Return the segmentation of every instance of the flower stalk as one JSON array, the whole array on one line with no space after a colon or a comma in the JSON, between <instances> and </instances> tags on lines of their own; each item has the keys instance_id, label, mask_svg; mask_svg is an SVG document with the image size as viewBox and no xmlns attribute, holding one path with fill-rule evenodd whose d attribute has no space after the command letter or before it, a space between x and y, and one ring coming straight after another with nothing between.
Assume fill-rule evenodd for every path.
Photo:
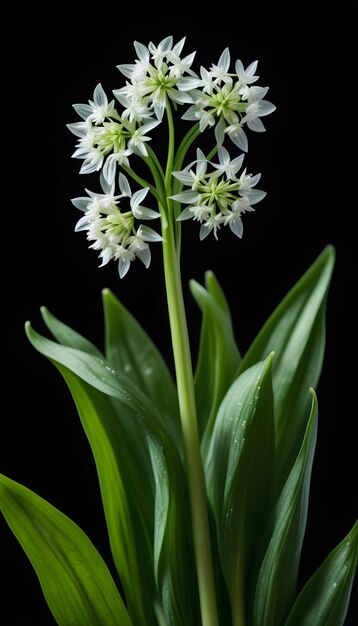
<instances>
[{"instance_id":1,"label":"flower stalk","mask_svg":"<svg viewBox=\"0 0 358 626\"><path fill-rule=\"evenodd\" d=\"M199 438L196 414L192 367L188 334L181 282L180 269L172 229L167 221L163 226L163 253L166 289L177 384L188 484L191 506L192 525L202 619L202 626L218 626L218 621L210 536L204 473L201 459Z\"/></svg>"},{"instance_id":2,"label":"flower stalk","mask_svg":"<svg viewBox=\"0 0 358 626\"><path fill-rule=\"evenodd\" d=\"M178 393L188 487L190 499L193 539L197 573L202 621L202 626L218 626L218 616L208 515L205 479L200 450L200 442L197 422L193 375L190 347L183 295L180 267L180 256L176 248L172 215L171 187L175 145L175 133L171 107L168 100L166 109L168 118L169 139L168 156L165 177L169 219L164 215L162 221L163 252L165 281Z\"/></svg>"}]
</instances>

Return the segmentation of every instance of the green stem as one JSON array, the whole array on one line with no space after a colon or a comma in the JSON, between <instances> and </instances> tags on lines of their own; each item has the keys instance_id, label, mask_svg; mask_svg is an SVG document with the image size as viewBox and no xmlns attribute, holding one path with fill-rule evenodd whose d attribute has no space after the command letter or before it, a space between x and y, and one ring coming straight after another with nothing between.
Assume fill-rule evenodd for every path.
<instances>
[{"instance_id":1,"label":"green stem","mask_svg":"<svg viewBox=\"0 0 358 626\"><path fill-rule=\"evenodd\" d=\"M181 281L180 264L176 248L174 235L175 225L172 219L168 220L161 209L162 214L163 256L168 307L175 366L181 419L188 485L190 498L193 539L196 563L202 622L202 626L218 626L218 619L207 503L207 498L204 473L200 451L200 445L197 421L193 377L190 348ZM167 107L169 134L168 158L165 176L165 184L167 195L171 195L171 179L174 157L174 146L175 142L173 121L169 101ZM171 212L171 201L167 199L169 216Z\"/></svg>"},{"instance_id":2,"label":"green stem","mask_svg":"<svg viewBox=\"0 0 358 626\"><path fill-rule=\"evenodd\" d=\"M123 164L121 165L122 168L129 176L143 187L148 187L158 202L162 201L161 197L158 192L156 188L144 179L136 174L130 167Z\"/></svg>"},{"instance_id":3,"label":"green stem","mask_svg":"<svg viewBox=\"0 0 358 626\"><path fill-rule=\"evenodd\" d=\"M206 490L204 474L200 451L200 446L197 422L192 369L189 341L183 297L179 261L177 257L171 224L163 224L163 252L166 288L178 392L188 484L190 497L192 525L202 620L202 626L218 626L218 621L208 515Z\"/></svg>"}]
</instances>

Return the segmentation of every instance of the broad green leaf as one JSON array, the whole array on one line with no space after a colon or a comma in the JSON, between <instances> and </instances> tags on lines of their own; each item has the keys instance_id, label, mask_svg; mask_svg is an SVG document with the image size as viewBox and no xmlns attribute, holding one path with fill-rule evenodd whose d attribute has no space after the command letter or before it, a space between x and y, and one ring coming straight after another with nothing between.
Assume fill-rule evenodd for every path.
<instances>
[{"instance_id":1,"label":"broad green leaf","mask_svg":"<svg viewBox=\"0 0 358 626\"><path fill-rule=\"evenodd\" d=\"M247 571L250 566L249 556L259 550L261 536L266 523L267 507L270 497L270 490L272 479L274 444L274 425L271 377L271 356L243 373L233 384L222 401L215 424L205 466L209 499L216 522L218 544L222 568L230 598L233 624L244 623L248 593L246 586Z\"/></svg>"},{"instance_id":2,"label":"broad green leaf","mask_svg":"<svg viewBox=\"0 0 358 626\"><path fill-rule=\"evenodd\" d=\"M94 388L118 400L128 409L132 410L137 419L142 422L145 427L155 431L166 432L166 425L163 419L147 396L133 383L131 379L115 369L105 360L71 347L60 345L39 335L27 322L26 327L26 333L33 346L42 354L48 358L62 364Z\"/></svg>"},{"instance_id":3,"label":"broad green leaf","mask_svg":"<svg viewBox=\"0 0 358 626\"><path fill-rule=\"evenodd\" d=\"M176 450L173 450L173 455L165 457L161 443L152 438L149 443L156 485L155 520L154 549L154 563L158 592L161 598L163 615L167 626L196 626L200 622L199 607L191 533L189 497L186 484L184 472Z\"/></svg>"},{"instance_id":4,"label":"broad green leaf","mask_svg":"<svg viewBox=\"0 0 358 626\"><path fill-rule=\"evenodd\" d=\"M68 369L57 362L53 361L65 380L73 396L84 429L94 456L101 492L112 554L125 594L129 613L135 623L151 625L154 619L153 608L153 597L155 597L155 584L153 572L153 549L152 544L154 508L154 487L146 438L142 425L138 422L130 409L89 385Z\"/></svg>"},{"instance_id":5,"label":"broad green leaf","mask_svg":"<svg viewBox=\"0 0 358 626\"><path fill-rule=\"evenodd\" d=\"M203 453L205 457L213 429L218 409L224 396L234 379L240 360L240 356L233 333L230 311L223 293L217 281L212 272L207 272L205 276L206 289L194 281L190 282L191 293L202 312L202 322L198 360L195 373L195 390L197 406L199 432L203 440L202 445Z\"/></svg>"},{"instance_id":6,"label":"broad green leaf","mask_svg":"<svg viewBox=\"0 0 358 626\"><path fill-rule=\"evenodd\" d=\"M258 335L244 357L239 369L239 374L272 351L276 352L273 367L273 385L275 409L276 455L275 481L277 494L279 494L294 463L302 443L309 411L309 397L307 390L311 387L317 387L324 354L325 338L325 313L327 293L334 263L334 249L329 245L307 272L287 295L271 316Z\"/></svg>"},{"instance_id":7,"label":"broad green leaf","mask_svg":"<svg viewBox=\"0 0 358 626\"><path fill-rule=\"evenodd\" d=\"M63 345L68 346L98 357L103 358L102 354L91 342L59 320L45 307L41 307L41 314L46 325L57 341Z\"/></svg>"},{"instance_id":8,"label":"broad green leaf","mask_svg":"<svg viewBox=\"0 0 358 626\"><path fill-rule=\"evenodd\" d=\"M348 608L349 600L357 565L358 541L358 522L356 522L351 531L345 538L329 555L307 583L299 595L284 626L343 626Z\"/></svg>"},{"instance_id":9,"label":"broad green leaf","mask_svg":"<svg viewBox=\"0 0 358 626\"><path fill-rule=\"evenodd\" d=\"M312 389L312 403L310 415L303 442L295 463L279 498L274 514L273 530L271 539L258 576L254 606L254 626L276 626L283 623L291 606L295 595L299 563L306 524L311 473L316 440L317 422L317 399Z\"/></svg>"},{"instance_id":10,"label":"broad green leaf","mask_svg":"<svg viewBox=\"0 0 358 626\"><path fill-rule=\"evenodd\" d=\"M106 356L109 363L117 370L126 374L151 400L165 421L166 427L180 451L182 447L182 443L177 394L171 375L161 355L147 334L125 307L119 301L110 290L106 289L103 294L106 334Z\"/></svg>"},{"instance_id":11,"label":"broad green leaf","mask_svg":"<svg viewBox=\"0 0 358 626\"><path fill-rule=\"evenodd\" d=\"M114 370L103 360L75 349L59 345L40 336L28 324L27 331L30 340L39 351L53 361L63 374L74 396L96 459L114 558L125 589L129 612L134 622L150 626L154 623L153 612L159 600L152 588L154 584L153 548L154 524L154 479L149 448L143 443L144 439L160 443L167 464L175 468L174 472L178 477L183 471L178 451L166 431L162 418L150 401L132 381ZM169 587L166 593L174 603L178 587ZM115 410L114 415L103 401L112 404ZM88 405L88 397L95 410ZM83 389L87 395L83 401ZM178 550L183 547L179 541ZM186 513L189 507L185 504ZM112 479L116 481L113 487Z\"/></svg>"},{"instance_id":12,"label":"broad green leaf","mask_svg":"<svg viewBox=\"0 0 358 626\"><path fill-rule=\"evenodd\" d=\"M0 507L8 524L19 541L35 569L48 605L58 625L95 626L102 624L117 626L133 626L128 613L107 567L97 550L83 531L65 515L30 490L0 474Z\"/></svg>"},{"instance_id":13,"label":"broad green leaf","mask_svg":"<svg viewBox=\"0 0 358 626\"><path fill-rule=\"evenodd\" d=\"M154 507L154 482L149 451L147 445L147 430L160 430L160 417L150 402L130 380L119 374L103 360L75 349L59 345L40 336L27 324L27 334L34 347L51 360L62 373L73 395L96 461L113 557L125 591L129 612L135 623L151 625L153 621L153 590L155 586L152 562L152 546Z\"/></svg>"}]
</instances>

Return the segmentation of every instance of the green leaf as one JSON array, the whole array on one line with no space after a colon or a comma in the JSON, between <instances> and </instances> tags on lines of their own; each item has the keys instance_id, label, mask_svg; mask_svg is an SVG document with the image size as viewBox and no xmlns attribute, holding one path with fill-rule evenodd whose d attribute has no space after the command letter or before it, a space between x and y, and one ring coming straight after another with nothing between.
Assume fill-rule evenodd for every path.
<instances>
[{"instance_id":1,"label":"green leaf","mask_svg":"<svg viewBox=\"0 0 358 626\"><path fill-rule=\"evenodd\" d=\"M195 373L195 391L197 407L199 432L203 439L202 446L204 458L208 447L218 409L224 396L234 379L240 360L240 356L233 333L230 311L221 288L212 272L206 272L205 277L206 289L193 280L190 283L191 292L202 313L202 321L198 361Z\"/></svg>"},{"instance_id":2,"label":"green leaf","mask_svg":"<svg viewBox=\"0 0 358 626\"><path fill-rule=\"evenodd\" d=\"M78 626L97 626L101 624L116 626L131 626L132 624L120 595L106 565L98 552L84 532L66 516L30 490L0 474L0 499L1 509L8 524L19 541L35 569L48 605L58 625L67 626L72 623Z\"/></svg>"},{"instance_id":3,"label":"green leaf","mask_svg":"<svg viewBox=\"0 0 358 626\"><path fill-rule=\"evenodd\" d=\"M358 522L356 522L351 531L345 538L329 555L307 583L299 595L284 626L343 626L348 608L349 600L357 564L358 542Z\"/></svg>"},{"instance_id":4,"label":"green leaf","mask_svg":"<svg viewBox=\"0 0 358 626\"><path fill-rule=\"evenodd\" d=\"M311 473L316 440L317 424L317 399L312 389L312 406L302 446L291 472L283 489L275 510L272 536L258 576L254 606L254 626L276 626L282 623L286 617L294 599L296 588L298 568L306 524Z\"/></svg>"},{"instance_id":5,"label":"green leaf","mask_svg":"<svg viewBox=\"0 0 358 626\"><path fill-rule=\"evenodd\" d=\"M155 585L153 553L155 481L159 479L153 476L153 463L148 444L148 439L154 446L160 444L167 465L178 482L183 470L178 451L166 431L164 421L151 402L131 380L116 371L103 360L75 349L59 345L39 335L27 324L27 332L30 340L39 351L53 361L64 376L73 394L96 460L114 559L121 577L126 595L129 613L135 623L151 626L155 621L153 611L161 615ZM170 530L168 537L174 547L168 553L176 569L178 563L184 569L183 552L183 543L175 532ZM173 578L174 583L166 588L167 602L175 603L177 596L184 593ZM189 504L181 494L180 500L187 516ZM186 573L186 583L180 587L190 597L186 587L191 575ZM175 551L181 555L172 558ZM156 556L161 553L156 547Z\"/></svg>"},{"instance_id":6,"label":"green leaf","mask_svg":"<svg viewBox=\"0 0 358 626\"><path fill-rule=\"evenodd\" d=\"M178 454L174 449L172 455L165 455L160 442L152 438L149 443L156 485L154 552L154 564L158 591L162 601L163 614L165 618L164 623L168 626L196 626L200 621L198 594L195 571L190 519L190 505L185 476Z\"/></svg>"},{"instance_id":7,"label":"green leaf","mask_svg":"<svg viewBox=\"0 0 358 626\"><path fill-rule=\"evenodd\" d=\"M216 523L218 544L222 568L230 598L233 624L239 624L245 621L246 604L249 591L246 587L247 574L250 566L250 556L259 550L261 537L266 524L267 507L270 500L270 488L272 480L274 445L274 430L273 401L271 379L271 366L272 356L257 364L242 374L232 385L221 404L216 420L205 467L209 497Z\"/></svg>"},{"instance_id":8,"label":"green leaf","mask_svg":"<svg viewBox=\"0 0 358 626\"><path fill-rule=\"evenodd\" d=\"M106 333L106 356L109 363L117 370L126 374L151 400L165 421L166 427L172 438L176 443L178 449L182 450L182 441L177 394L171 375L161 355L149 337L131 314L119 301L110 290L106 289L103 293Z\"/></svg>"},{"instance_id":9,"label":"green leaf","mask_svg":"<svg viewBox=\"0 0 358 626\"><path fill-rule=\"evenodd\" d=\"M125 594L129 613L135 623L151 625L154 619L153 606L153 599L156 595L153 571L153 550L152 545L154 506L154 488L150 462L145 433L142 426L136 419L132 411L121 403L112 399L85 382L67 368L55 361L53 362L64 378L73 396L84 429L94 456L101 492L112 554Z\"/></svg>"},{"instance_id":10,"label":"green leaf","mask_svg":"<svg viewBox=\"0 0 358 626\"><path fill-rule=\"evenodd\" d=\"M277 494L279 494L292 468L302 443L309 411L309 397L307 390L311 387L316 387L318 382L323 360L325 341L325 313L327 293L334 263L334 249L329 245L306 273L288 294L274 312L262 329L244 357L239 370L239 374L272 351L276 352L273 367L273 384L275 408L276 456L275 480Z\"/></svg>"},{"instance_id":11,"label":"green leaf","mask_svg":"<svg viewBox=\"0 0 358 626\"><path fill-rule=\"evenodd\" d=\"M50 359L61 372L70 388L78 408L79 414L94 455L98 473L113 557L123 585L130 615L135 623L151 625L153 621L153 597L155 588L152 547L154 508L154 482L147 442L147 431L161 432L160 417L145 395L128 379L115 372L104 360L69 347L59 345L39 335L27 324L27 334L35 348Z\"/></svg>"},{"instance_id":12,"label":"green leaf","mask_svg":"<svg viewBox=\"0 0 358 626\"><path fill-rule=\"evenodd\" d=\"M57 341L63 345L77 349L97 357L103 358L102 353L91 342L59 320L45 307L41 307L41 314L46 325Z\"/></svg>"}]
</instances>

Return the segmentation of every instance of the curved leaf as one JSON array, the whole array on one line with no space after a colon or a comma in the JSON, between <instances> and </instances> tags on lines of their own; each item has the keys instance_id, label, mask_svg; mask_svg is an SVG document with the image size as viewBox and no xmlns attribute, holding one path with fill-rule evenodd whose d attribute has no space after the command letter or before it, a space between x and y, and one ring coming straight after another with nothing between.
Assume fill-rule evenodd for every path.
<instances>
[{"instance_id":1,"label":"curved leaf","mask_svg":"<svg viewBox=\"0 0 358 626\"><path fill-rule=\"evenodd\" d=\"M28 324L26 329L29 339L36 349L50 359L62 373L75 399L83 425L93 451L98 471L113 557L124 588L130 614L136 622L151 625L153 621L153 592L155 585L152 563L152 547L154 504L154 483L147 441L148 431L162 433L160 416L145 395L127 378L119 374L101 359L73 348L62 346L40 336Z\"/></svg>"},{"instance_id":2,"label":"curved leaf","mask_svg":"<svg viewBox=\"0 0 358 626\"><path fill-rule=\"evenodd\" d=\"M101 492L113 559L125 593L128 610L134 622L151 626L154 618L153 609L153 600L156 596L152 562L153 558L152 536L153 532L154 500L154 488L146 437L142 426L135 418L131 410L89 385L60 363L54 362L67 384L75 401L80 418L94 456Z\"/></svg>"},{"instance_id":3,"label":"curved leaf","mask_svg":"<svg viewBox=\"0 0 358 626\"><path fill-rule=\"evenodd\" d=\"M275 355L273 367L273 386L275 407L276 459L275 481L277 494L279 494L291 470L301 446L306 426L307 415L309 411L309 397L306 391L311 387L316 387L318 382L323 360L325 341L325 313L327 293L334 263L334 250L332 246L328 246L311 267L292 289L277 308L264 326L245 355L239 369L239 373L266 357L269 352L274 351Z\"/></svg>"},{"instance_id":4,"label":"curved leaf","mask_svg":"<svg viewBox=\"0 0 358 626\"><path fill-rule=\"evenodd\" d=\"M0 474L0 499L1 509L7 522L22 546L36 571L49 607L59 626L67 626L72 623L81 626L97 626L101 624L116 626L133 626L120 595L108 569L100 555L83 531L65 515L30 490Z\"/></svg>"},{"instance_id":5,"label":"curved leaf","mask_svg":"<svg viewBox=\"0 0 358 626\"><path fill-rule=\"evenodd\" d=\"M117 370L126 374L151 400L164 419L167 430L176 444L178 449L182 450L182 442L177 395L176 389L169 371L161 355L149 337L135 319L109 289L104 289L103 295L106 335L106 356L109 363Z\"/></svg>"},{"instance_id":6,"label":"curved leaf","mask_svg":"<svg viewBox=\"0 0 358 626\"><path fill-rule=\"evenodd\" d=\"M358 541L358 522L356 522L351 531L339 545L329 555L307 583L299 595L284 626L339 626L343 626L348 608L349 600L357 565Z\"/></svg>"},{"instance_id":7,"label":"curved leaf","mask_svg":"<svg viewBox=\"0 0 358 626\"><path fill-rule=\"evenodd\" d=\"M151 626L154 622L153 613L162 614L154 584L153 549L154 523L154 493L153 461L148 447L148 440L152 449L159 441L167 465L178 482L183 470L178 452L166 431L162 418L150 401L130 379L114 370L103 360L75 349L59 345L38 335L28 324L27 331L30 340L37 349L55 363L65 377L75 398L88 437L95 455L115 561L123 581L130 614L135 622ZM179 587L175 582L166 588L166 602L175 603ZM180 551L182 556L183 543L170 531L168 536L175 548L170 554ZM182 569L186 564L176 557L176 561ZM189 511L183 497L179 496L184 503L184 510ZM156 548L157 555L162 553Z\"/></svg>"},{"instance_id":8,"label":"curved leaf","mask_svg":"<svg viewBox=\"0 0 358 626\"><path fill-rule=\"evenodd\" d=\"M60 344L71 347L103 359L102 353L90 341L59 320L45 307L41 307L41 314L47 327Z\"/></svg>"},{"instance_id":9,"label":"curved leaf","mask_svg":"<svg viewBox=\"0 0 358 626\"><path fill-rule=\"evenodd\" d=\"M197 406L199 433L203 438L202 445L203 455L205 456L213 429L218 409L224 396L234 379L240 360L240 356L233 333L230 311L221 288L212 272L206 272L205 277L206 289L194 281L190 281L191 292L202 313L202 321L198 359L195 374L195 390Z\"/></svg>"},{"instance_id":10,"label":"curved leaf","mask_svg":"<svg viewBox=\"0 0 358 626\"><path fill-rule=\"evenodd\" d=\"M269 501L273 467L274 437L273 401L271 379L271 366L272 356L242 374L233 384L227 393L220 407L214 428L205 466L209 497L216 523L218 544L222 568L229 593L234 624L244 623L248 593L246 586L247 574L251 564L248 558L260 548L261 535L266 524L267 505Z\"/></svg>"},{"instance_id":11,"label":"curved leaf","mask_svg":"<svg viewBox=\"0 0 358 626\"><path fill-rule=\"evenodd\" d=\"M292 470L281 494L275 510L272 536L258 576L254 606L254 626L276 626L282 623L292 605L295 593L299 563L306 524L311 473L316 440L317 424L317 399L312 389L312 406L306 431L302 446Z\"/></svg>"}]
</instances>

